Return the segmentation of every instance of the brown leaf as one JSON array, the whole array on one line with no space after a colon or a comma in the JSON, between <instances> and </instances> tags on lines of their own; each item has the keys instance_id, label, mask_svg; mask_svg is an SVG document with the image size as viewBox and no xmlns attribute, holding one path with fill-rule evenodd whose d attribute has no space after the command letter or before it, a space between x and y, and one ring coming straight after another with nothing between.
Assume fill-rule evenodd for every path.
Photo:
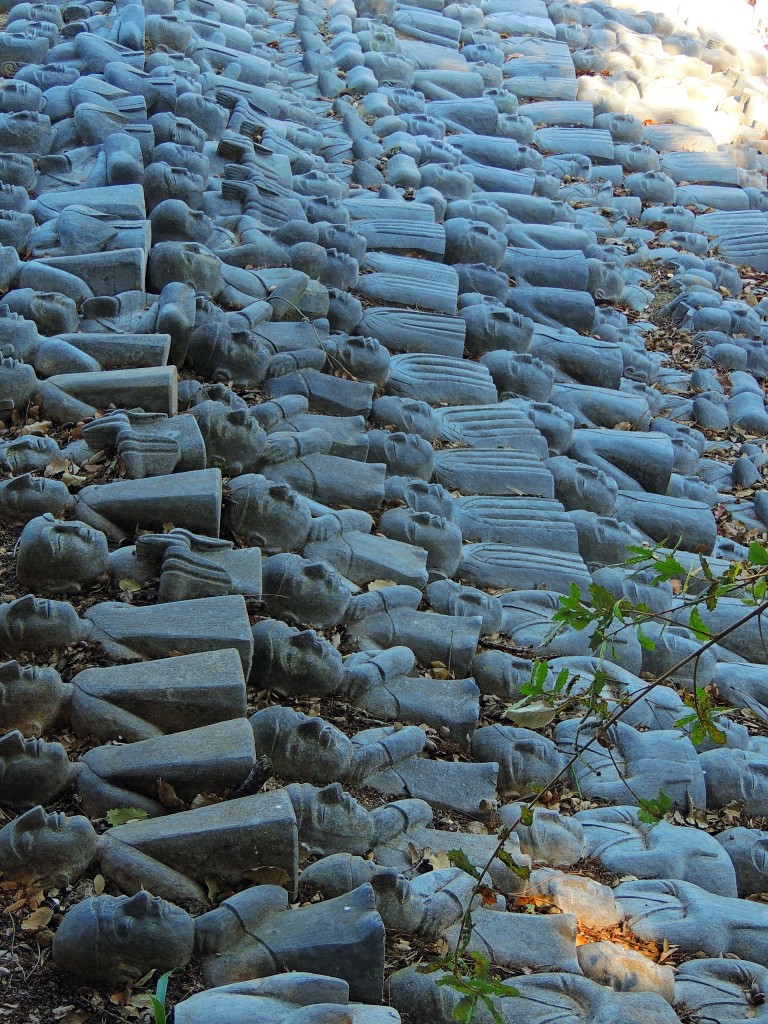
<instances>
[{"instance_id":1,"label":"brown leaf","mask_svg":"<svg viewBox=\"0 0 768 1024\"><path fill-rule=\"evenodd\" d=\"M428 852L420 853L416 847L412 842L409 842L407 846L407 851L412 865L418 864L421 860L424 854Z\"/></svg>"},{"instance_id":2,"label":"brown leaf","mask_svg":"<svg viewBox=\"0 0 768 1024\"><path fill-rule=\"evenodd\" d=\"M29 931L37 931L47 926L53 915L53 908L47 907L41 907L34 911L23 920L21 924L22 930Z\"/></svg>"},{"instance_id":3,"label":"brown leaf","mask_svg":"<svg viewBox=\"0 0 768 1024\"><path fill-rule=\"evenodd\" d=\"M170 810L177 811L185 810L189 809L187 804L178 797L172 785L164 780L157 779L158 798L163 805Z\"/></svg>"},{"instance_id":4,"label":"brown leaf","mask_svg":"<svg viewBox=\"0 0 768 1024\"><path fill-rule=\"evenodd\" d=\"M392 580L377 579L372 581L368 585L368 591L373 592L398 585Z\"/></svg>"},{"instance_id":5,"label":"brown leaf","mask_svg":"<svg viewBox=\"0 0 768 1024\"><path fill-rule=\"evenodd\" d=\"M45 468L44 473L44 477L54 477L65 472L68 468L70 464L66 458L57 458L49 462Z\"/></svg>"},{"instance_id":6,"label":"brown leaf","mask_svg":"<svg viewBox=\"0 0 768 1024\"><path fill-rule=\"evenodd\" d=\"M119 579L119 589L125 593L135 593L141 590L141 585L138 581L131 579Z\"/></svg>"},{"instance_id":7,"label":"brown leaf","mask_svg":"<svg viewBox=\"0 0 768 1024\"><path fill-rule=\"evenodd\" d=\"M267 884L283 886L290 881L290 876L283 868L268 866L265 866L254 869L250 869L244 873L252 880L254 884Z\"/></svg>"},{"instance_id":8,"label":"brown leaf","mask_svg":"<svg viewBox=\"0 0 768 1024\"><path fill-rule=\"evenodd\" d=\"M451 867L451 863L447 853L442 851L436 851L427 858L428 863L432 866L433 870L440 870Z\"/></svg>"},{"instance_id":9,"label":"brown leaf","mask_svg":"<svg viewBox=\"0 0 768 1024\"><path fill-rule=\"evenodd\" d=\"M517 907L521 906L548 907L554 906L554 901L552 895L537 893L528 893L516 897L513 902L513 906Z\"/></svg>"},{"instance_id":10,"label":"brown leaf","mask_svg":"<svg viewBox=\"0 0 768 1024\"><path fill-rule=\"evenodd\" d=\"M96 896L103 894L105 886L105 880L104 875L98 874L94 877L93 884L93 889Z\"/></svg>"},{"instance_id":11,"label":"brown leaf","mask_svg":"<svg viewBox=\"0 0 768 1024\"><path fill-rule=\"evenodd\" d=\"M80 475L69 472L64 472L61 479L68 487L85 483L87 478L85 475Z\"/></svg>"}]
</instances>

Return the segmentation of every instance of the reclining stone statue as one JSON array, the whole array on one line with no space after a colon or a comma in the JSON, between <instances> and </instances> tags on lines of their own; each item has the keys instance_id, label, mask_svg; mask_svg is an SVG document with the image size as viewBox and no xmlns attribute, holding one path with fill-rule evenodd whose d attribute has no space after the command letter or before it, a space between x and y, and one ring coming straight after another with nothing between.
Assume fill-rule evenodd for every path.
<instances>
[{"instance_id":1,"label":"reclining stone statue","mask_svg":"<svg viewBox=\"0 0 768 1024\"><path fill-rule=\"evenodd\" d=\"M48 887L74 884L94 865L127 895L149 885L165 899L207 901L205 877L214 877L230 886L249 884L258 876L259 868L277 868L285 873L285 885L294 893L299 863L311 855L329 856L344 851L365 855L375 844L387 816L381 809L369 813L335 783L320 789L308 784L292 784L276 791L241 797L142 821L133 821L98 835L86 817L45 812L39 805L23 812L0 831L0 868L9 880ZM390 805L389 817L397 815L396 827L409 828L407 814L399 815L397 803ZM382 834L391 837L391 826Z\"/></svg>"},{"instance_id":2,"label":"reclining stone statue","mask_svg":"<svg viewBox=\"0 0 768 1024\"><path fill-rule=\"evenodd\" d=\"M77 736L95 736L102 742L113 740L132 742L243 716L246 712L245 680L239 655L235 649L222 649L161 660L109 667L84 669L66 685L54 669L22 666L14 660L0 664L0 731L17 729L27 736L41 736L68 722Z\"/></svg>"},{"instance_id":3,"label":"reclining stone statue","mask_svg":"<svg viewBox=\"0 0 768 1024\"><path fill-rule=\"evenodd\" d=\"M177 1024L231 1024L236 1020L246 1020L251 1024L325 1024L331 1011L337 1024L400 1024L399 1014L393 1008L349 1002L349 985L341 979L296 971L289 974L219 986L193 995L176 1004L174 1013Z\"/></svg>"},{"instance_id":4,"label":"reclining stone statue","mask_svg":"<svg viewBox=\"0 0 768 1024\"><path fill-rule=\"evenodd\" d=\"M376 910L373 889L366 883L343 897L291 912L287 891L269 884L246 889L222 902L216 909L194 918L177 906L141 890L131 897L96 896L80 902L68 912L56 934L53 951L54 963L80 980L121 985L136 981L151 967L164 970L187 965L193 956L201 960L205 980L210 986L264 977L292 968L307 967L344 978L355 997L372 1002L381 1001L384 964L384 927ZM90 950L88 958L83 956L84 947Z\"/></svg>"}]
</instances>

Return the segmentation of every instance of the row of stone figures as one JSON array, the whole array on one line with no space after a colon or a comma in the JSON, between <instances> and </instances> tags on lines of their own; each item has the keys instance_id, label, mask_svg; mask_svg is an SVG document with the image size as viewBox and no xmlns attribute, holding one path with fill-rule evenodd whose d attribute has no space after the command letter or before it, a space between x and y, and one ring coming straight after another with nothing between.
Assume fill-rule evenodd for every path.
<instances>
[{"instance_id":1,"label":"row of stone figures","mask_svg":"<svg viewBox=\"0 0 768 1024\"><path fill-rule=\"evenodd\" d=\"M400 1009L416 1024L449 1024L458 995L409 969L384 981L385 932L456 941L463 913L472 911L472 948L520 978L501 1011L510 1022L676 1022L675 1005L722 1020L758 1015L768 967L768 911L746 897L766 890L766 831L643 824L637 807L663 789L679 811L741 804L747 817L768 818L768 696L763 616L734 628L745 610L737 594L701 616L721 641L648 694L647 682L698 648L678 586L704 555L718 572L748 549L718 534L715 506L759 537L768 526L765 468L767 303L737 264L768 270L768 163L761 144L766 52L737 49L712 26L604 3L474 2L163 0L75 3L11 3L0 39L0 443L0 514L20 595L0 604L0 652L0 702L0 872L19 884L69 889L99 870L113 893L74 903L54 937L53 960L86 982L119 985L199 958L208 989L175 1007L176 1023L395 1024ZM511 834L506 853L533 873L527 883L499 860L491 868L497 903L470 907L475 879L457 868L428 871L412 852L462 850L479 870L495 846L493 835L436 828L435 811L515 823L519 808L595 736L596 722L573 717L545 730L479 722L483 697L519 702L537 653L551 657L546 688L567 668L575 697L603 670L607 707L637 698L604 746L592 743L568 769L568 781L597 806L569 818L543 808ZM589 631L564 630L548 644L560 595L595 584L652 608L654 650L625 629L603 665L592 655ZM753 728L722 715L725 747L692 743L681 693L708 685L728 707L750 710ZM609 931L623 921L637 937L707 954L676 972L609 942L576 945L578 928ZM621 567L630 544L673 550L686 575L661 586ZM692 342L698 368L682 372L650 349L653 310ZM291 705L308 697L337 698L376 723L352 735ZM59 654L99 644L101 662L69 676ZM523 889L552 903L555 914L508 913ZM610 889L577 872L584 856L625 881ZM148 817L102 831L98 820L116 808L139 808ZM76 761L55 738L65 729L91 747ZM213 877L234 894L212 908L205 879ZM92 601L104 584L123 583L123 601ZM266 689L278 701L249 714L249 696ZM346 791L362 786L380 802L369 811ZM87 483L115 459L119 478ZM439 760L431 734L461 753ZM354 651L344 658L328 636L335 630ZM284 883L257 885L261 869ZM272 771L282 788L260 791Z\"/></svg>"}]
</instances>

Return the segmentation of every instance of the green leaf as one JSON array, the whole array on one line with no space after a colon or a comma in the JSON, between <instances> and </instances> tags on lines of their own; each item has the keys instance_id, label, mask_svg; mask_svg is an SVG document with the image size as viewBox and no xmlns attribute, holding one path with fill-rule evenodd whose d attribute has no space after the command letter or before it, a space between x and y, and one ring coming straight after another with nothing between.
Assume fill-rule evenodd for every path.
<instances>
[{"instance_id":1,"label":"green leaf","mask_svg":"<svg viewBox=\"0 0 768 1024\"><path fill-rule=\"evenodd\" d=\"M454 866L459 868L469 874L474 878L479 879L480 875L478 870L470 861L466 854L463 850L450 850L446 852L450 862Z\"/></svg>"},{"instance_id":2,"label":"green leaf","mask_svg":"<svg viewBox=\"0 0 768 1024\"><path fill-rule=\"evenodd\" d=\"M678 560L668 555L655 563L654 570L657 576L658 582L667 582L673 578L686 576L686 569Z\"/></svg>"},{"instance_id":3,"label":"green leaf","mask_svg":"<svg viewBox=\"0 0 768 1024\"><path fill-rule=\"evenodd\" d=\"M568 668L564 667L559 672L555 682L554 688L555 692L560 692L565 686L569 679L570 674Z\"/></svg>"},{"instance_id":4,"label":"green leaf","mask_svg":"<svg viewBox=\"0 0 768 1024\"><path fill-rule=\"evenodd\" d=\"M527 826L532 825L534 815L533 808L526 804L522 804L520 811L520 819L523 824Z\"/></svg>"},{"instance_id":5,"label":"green leaf","mask_svg":"<svg viewBox=\"0 0 768 1024\"><path fill-rule=\"evenodd\" d=\"M656 642L651 638L644 634L641 627L638 626L636 634L639 642L643 648L649 651L654 651L656 648Z\"/></svg>"},{"instance_id":6,"label":"green leaf","mask_svg":"<svg viewBox=\"0 0 768 1024\"><path fill-rule=\"evenodd\" d=\"M105 818L109 825L114 826L121 825L133 820L142 820L148 818L148 814L145 810L137 808L120 808L107 811Z\"/></svg>"},{"instance_id":7,"label":"green leaf","mask_svg":"<svg viewBox=\"0 0 768 1024\"><path fill-rule=\"evenodd\" d=\"M453 1009L452 1014L454 1019L464 1024L468 1024L473 1019L478 999L478 995L474 994L462 997Z\"/></svg>"},{"instance_id":8,"label":"green leaf","mask_svg":"<svg viewBox=\"0 0 768 1024\"><path fill-rule=\"evenodd\" d=\"M711 635L697 608L692 607L689 617L689 626L700 641L704 641L709 640Z\"/></svg>"},{"instance_id":9,"label":"green leaf","mask_svg":"<svg viewBox=\"0 0 768 1024\"><path fill-rule=\"evenodd\" d=\"M531 871L530 867L523 865L518 865L509 853L502 848L497 855L499 860L510 870L519 877L525 880L530 878Z\"/></svg>"},{"instance_id":10,"label":"green leaf","mask_svg":"<svg viewBox=\"0 0 768 1024\"><path fill-rule=\"evenodd\" d=\"M167 1019L165 1005L155 996L150 996L154 1015L155 1024L166 1024Z\"/></svg>"},{"instance_id":11,"label":"green leaf","mask_svg":"<svg viewBox=\"0 0 768 1024\"><path fill-rule=\"evenodd\" d=\"M451 958L441 958L439 959L428 963L424 963L417 965L416 969L418 973L427 974L436 972L440 970L450 970L453 965Z\"/></svg>"},{"instance_id":12,"label":"green leaf","mask_svg":"<svg viewBox=\"0 0 768 1024\"><path fill-rule=\"evenodd\" d=\"M768 550L757 541L753 541L750 545L748 551L748 560L750 564L764 566L768 565Z\"/></svg>"},{"instance_id":13,"label":"green leaf","mask_svg":"<svg viewBox=\"0 0 768 1024\"><path fill-rule=\"evenodd\" d=\"M672 807L672 800L664 791L660 789L656 798L638 799L639 808L638 813L638 820L646 824L653 826L663 819L665 815Z\"/></svg>"}]
</instances>

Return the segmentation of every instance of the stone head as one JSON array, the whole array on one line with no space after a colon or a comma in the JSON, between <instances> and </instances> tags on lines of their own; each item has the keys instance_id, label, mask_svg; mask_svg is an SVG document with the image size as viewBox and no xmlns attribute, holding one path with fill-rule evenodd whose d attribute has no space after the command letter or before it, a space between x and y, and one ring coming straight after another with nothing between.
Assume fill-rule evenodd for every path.
<instances>
[{"instance_id":1,"label":"stone head","mask_svg":"<svg viewBox=\"0 0 768 1024\"><path fill-rule=\"evenodd\" d=\"M342 659L338 650L330 643L311 630L300 630L277 620L265 619L253 626L254 648L254 668L265 674L251 681L256 683L267 682L280 692L294 693L305 692L306 681L311 679L313 691L331 693L338 689L342 674Z\"/></svg>"},{"instance_id":2,"label":"stone head","mask_svg":"<svg viewBox=\"0 0 768 1024\"><path fill-rule=\"evenodd\" d=\"M307 543L312 521L310 508L306 501L287 485L271 481L257 474L250 473L230 480L226 517L230 530L240 542L261 548L262 552L267 555L288 550L299 550Z\"/></svg>"},{"instance_id":3,"label":"stone head","mask_svg":"<svg viewBox=\"0 0 768 1024\"><path fill-rule=\"evenodd\" d=\"M0 484L0 520L9 523L24 523L43 514L60 513L72 507L75 501L62 481L49 478L33 476L29 473L24 473Z\"/></svg>"},{"instance_id":4,"label":"stone head","mask_svg":"<svg viewBox=\"0 0 768 1024\"><path fill-rule=\"evenodd\" d=\"M194 331L190 340L189 353L197 373L215 382L232 382L236 385L247 387L257 385L264 380L270 357L267 349L256 342L255 338L246 331L234 331L227 322L203 324Z\"/></svg>"},{"instance_id":5,"label":"stone head","mask_svg":"<svg viewBox=\"0 0 768 1024\"><path fill-rule=\"evenodd\" d=\"M152 248L147 270L147 278L152 290L160 293L167 284L174 282L184 284L201 294L210 297L216 296L222 288L221 263L218 257L205 246L197 242L168 241L159 243Z\"/></svg>"},{"instance_id":6,"label":"stone head","mask_svg":"<svg viewBox=\"0 0 768 1024\"><path fill-rule=\"evenodd\" d=\"M588 290L597 301L614 302L620 301L624 291L624 275L623 270L598 259L588 259L587 264L589 275Z\"/></svg>"},{"instance_id":7,"label":"stone head","mask_svg":"<svg viewBox=\"0 0 768 1024\"><path fill-rule=\"evenodd\" d=\"M53 959L59 966L82 979L101 985L107 984L121 986L134 982L153 969L160 971L185 966L191 958L194 946L194 921L185 911L142 890L133 896L112 897L104 895L82 901L70 910L56 933L53 945Z\"/></svg>"},{"instance_id":8,"label":"stone head","mask_svg":"<svg viewBox=\"0 0 768 1024\"><path fill-rule=\"evenodd\" d=\"M48 804L60 794L72 779L75 772L68 759L67 752L61 744L37 739L25 739L20 731L14 730L0 737L0 802L15 807L28 807L38 803Z\"/></svg>"},{"instance_id":9,"label":"stone head","mask_svg":"<svg viewBox=\"0 0 768 1024\"><path fill-rule=\"evenodd\" d=\"M573 511L570 516L576 527L579 538L579 550L582 557L588 565L593 564L607 565L624 563L628 555L627 546L632 543L641 542L642 538L629 530L615 518L608 516L599 516L594 513L582 511Z\"/></svg>"},{"instance_id":10,"label":"stone head","mask_svg":"<svg viewBox=\"0 0 768 1024\"><path fill-rule=\"evenodd\" d=\"M322 628L338 624L343 618L350 603L352 591L348 582L334 569L323 561L310 561L294 554L277 554L266 559L262 566L263 596L268 610L290 622L299 624L306 623L316 628Z\"/></svg>"},{"instance_id":11,"label":"stone head","mask_svg":"<svg viewBox=\"0 0 768 1024\"><path fill-rule=\"evenodd\" d=\"M38 112L42 109L44 101L42 91L34 85L21 81L8 80L0 83L0 113L10 113L22 111L31 112Z\"/></svg>"},{"instance_id":12,"label":"stone head","mask_svg":"<svg viewBox=\"0 0 768 1024\"><path fill-rule=\"evenodd\" d=\"M60 521L48 512L29 521L22 532L18 547L16 574L21 583L48 592L76 592L93 582L108 569L109 552L106 535L80 521Z\"/></svg>"},{"instance_id":13,"label":"stone head","mask_svg":"<svg viewBox=\"0 0 768 1024\"><path fill-rule=\"evenodd\" d=\"M182 199L168 198L159 203L151 212L150 219L152 226L152 238L154 244L166 241L181 241L207 243L212 231L212 224L204 212L191 209Z\"/></svg>"},{"instance_id":14,"label":"stone head","mask_svg":"<svg viewBox=\"0 0 768 1024\"><path fill-rule=\"evenodd\" d=\"M614 480L595 467L579 463L564 456L559 456L546 462L555 479L555 496L568 510L583 510L605 515L611 512L618 496L618 486Z\"/></svg>"},{"instance_id":15,"label":"stone head","mask_svg":"<svg viewBox=\"0 0 768 1024\"><path fill-rule=\"evenodd\" d=\"M399 500L404 502L407 507L419 512L427 512L453 522L454 514L453 499L449 491L439 484L435 483L428 483L422 480L412 480L402 477L391 477L387 480L386 495L388 500Z\"/></svg>"},{"instance_id":16,"label":"stone head","mask_svg":"<svg viewBox=\"0 0 768 1024\"><path fill-rule=\"evenodd\" d=\"M152 212L156 206L166 199L173 198L179 199L192 207L198 208L205 185L202 177L182 166L172 166L160 160L147 166L144 176L144 185L148 212Z\"/></svg>"},{"instance_id":17,"label":"stone head","mask_svg":"<svg viewBox=\"0 0 768 1024\"><path fill-rule=\"evenodd\" d=\"M90 631L88 625L80 619L75 609L67 602L39 599L30 594L5 604L0 604L0 649L13 653L24 651L44 652L86 637Z\"/></svg>"},{"instance_id":18,"label":"stone head","mask_svg":"<svg viewBox=\"0 0 768 1024\"><path fill-rule=\"evenodd\" d=\"M17 407L27 402L38 390L38 381L34 368L30 365L11 358L1 358L0 363L0 394L11 399Z\"/></svg>"},{"instance_id":19,"label":"stone head","mask_svg":"<svg viewBox=\"0 0 768 1024\"><path fill-rule=\"evenodd\" d=\"M266 753L271 758L276 775L300 779L322 785L344 776L353 754L353 744L345 734L319 717L311 717L287 707L274 706L256 713L250 720L255 736L257 753Z\"/></svg>"},{"instance_id":20,"label":"stone head","mask_svg":"<svg viewBox=\"0 0 768 1024\"><path fill-rule=\"evenodd\" d=\"M59 455L60 449L54 438L46 435L33 435L29 434L15 439L0 447L0 468L5 468L16 474L21 474L44 469L50 461Z\"/></svg>"},{"instance_id":21,"label":"stone head","mask_svg":"<svg viewBox=\"0 0 768 1024\"><path fill-rule=\"evenodd\" d=\"M46 887L56 887L74 884L84 873L96 857L98 838L89 820L83 816L68 817L60 813L46 813L41 805L37 805L23 813L0 829L0 870L5 878L25 884L36 884Z\"/></svg>"},{"instance_id":22,"label":"stone head","mask_svg":"<svg viewBox=\"0 0 768 1024\"><path fill-rule=\"evenodd\" d=\"M77 307L72 297L56 292L37 292L30 288L20 288L7 293L3 301L9 308L35 323L40 333L46 336L66 333L76 328L77 321Z\"/></svg>"},{"instance_id":23,"label":"stone head","mask_svg":"<svg viewBox=\"0 0 768 1024\"><path fill-rule=\"evenodd\" d=\"M431 584L428 594L434 607L445 614L460 616L482 616L500 620L501 608L497 598L476 588L463 586L454 580L444 579Z\"/></svg>"},{"instance_id":24,"label":"stone head","mask_svg":"<svg viewBox=\"0 0 768 1024\"><path fill-rule=\"evenodd\" d=\"M208 400L194 407L190 411L198 423L206 449L208 468L218 468L226 475L237 475L255 468L266 444L266 434L255 418L246 410L234 409L216 401Z\"/></svg>"},{"instance_id":25,"label":"stone head","mask_svg":"<svg viewBox=\"0 0 768 1024\"><path fill-rule=\"evenodd\" d=\"M333 337L323 346L333 369L343 369L361 380L385 381L389 373L390 357L388 350L375 338L358 336L344 337Z\"/></svg>"},{"instance_id":26,"label":"stone head","mask_svg":"<svg viewBox=\"0 0 768 1024\"><path fill-rule=\"evenodd\" d=\"M59 718L69 702L72 692L72 687L64 684L55 669L20 665L16 660L0 663L0 732L17 729L29 736L37 736L46 731Z\"/></svg>"},{"instance_id":27,"label":"stone head","mask_svg":"<svg viewBox=\"0 0 768 1024\"><path fill-rule=\"evenodd\" d=\"M27 191L24 187L18 185L6 183L0 184L0 209L13 210L25 210L29 203L29 195Z\"/></svg>"},{"instance_id":28,"label":"stone head","mask_svg":"<svg viewBox=\"0 0 768 1024\"><path fill-rule=\"evenodd\" d=\"M427 511L416 512L411 509L397 509L392 511L392 518L401 520L403 533L408 543L418 547L425 547L428 551L448 533L450 523L444 518Z\"/></svg>"},{"instance_id":29,"label":"stone head","mask_svg":"<svg viewBox=\"0 0 768 1024\"><path fill-rule=\"evenodd\" d=\"M318 852L325 855L340 852L356 854L366 853L373 845L375 832L373 818L355 799L344 791L339 783L332 783L319 790L310 784L291 784L286 788L296 813L300 844L312 852Z\"/></svg>"},{"instance_id":30,"label":"stone head","mask_svg":"<svg viewBox=\"0 0 768 1024\"><path fill-rule=\"evenodd\" d=\"M499 781L499 790L512 794L521 795L544 783L554 775L562 766L564 759L551 740L528 729L509 727L501 727L498 732L503 733L504 739L494 747L502 768Z\"/></svg>"},{"instance_id":31,"label":"stone head","mask_svg":"<svg viewBox=\"0 0 768 1024\"><path fill-rule=\"evenodd\" d=\"M396 429L412 434L417 434L430 441L434 440L436 433L436 424L432 408L425 402L409 398L399 398L395 396L382 396L374 401L373 412L376 423L381 426L393 425Z\"/></svg>"}]
</instances>

